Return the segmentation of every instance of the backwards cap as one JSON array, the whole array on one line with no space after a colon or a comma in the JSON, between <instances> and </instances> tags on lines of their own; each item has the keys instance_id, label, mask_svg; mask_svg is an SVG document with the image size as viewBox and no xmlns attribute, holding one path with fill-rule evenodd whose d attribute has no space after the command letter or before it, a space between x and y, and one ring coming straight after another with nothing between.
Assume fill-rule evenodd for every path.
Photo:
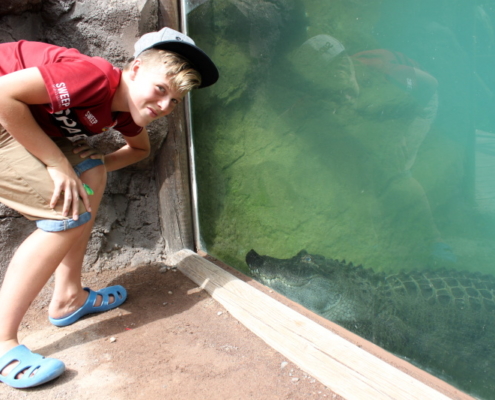
<instances>
[{"instance_id":1,"label":"backwards cap","mask_svg":"<svg viewBox=\"0 0 495 400\"><path fill-rule=\"evenodd\" d=\"M340 41L329 35L321 34L311 38L306 41L289 56L289 60L298 72L311 81L316 83L326 79L327 67L332 64L336 57L346 50Z\"/></svg>"},{"instance_id":2,"label":"backwards cap","mask_svg":"<svg viewBox=\"0 0 495 400\"><path fill-rule=\"evenodd\" d=\"M318 58L322 61L329 64L340 54L345 50L345 49L341 42L335 38L329 35L321 34L311 38L305 42L300 46L298 54L300 57L313 58Z\"/></svg>"},{"instance_id":3,"label":"backwards cap","mask_svg":"<svg viewBox=\"0 0 495 400\"><path fill-rule=\"evenodd\" d=\"M203 88L212 85L218 80L219 76L218 69L210 58L200 48L196 46L194 41L189 37L181 33L170 28L164 28L157 32L151 32L144 35L136 42L134 46L135 50L134 55L135 59L144 51L153 48L171 51L176 53L184 57L191 63L192 67L201 74L202 82L199 88Z\"/></svg>"}]
</instances>

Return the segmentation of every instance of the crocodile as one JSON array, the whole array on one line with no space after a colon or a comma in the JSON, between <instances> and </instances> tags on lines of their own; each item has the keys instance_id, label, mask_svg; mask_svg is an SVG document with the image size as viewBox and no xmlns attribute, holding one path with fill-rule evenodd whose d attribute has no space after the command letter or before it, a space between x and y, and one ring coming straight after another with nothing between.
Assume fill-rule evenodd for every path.
<instances>
[{"instance_id":1,"label":"crocodile","mask_svg":"<svg viewBox=\"0 0 495 400\"><path fill-rule=\"evenodd\" d=\"M251 249L246 256L246 261L253 278L305 307L447 381L461 389L485 399L495 399L495 291L495 276L443 268L388 274L375 272L371 269L309 253L303 250L292 258L280 259L260 255Z\"/></svg>"}]
</instances>

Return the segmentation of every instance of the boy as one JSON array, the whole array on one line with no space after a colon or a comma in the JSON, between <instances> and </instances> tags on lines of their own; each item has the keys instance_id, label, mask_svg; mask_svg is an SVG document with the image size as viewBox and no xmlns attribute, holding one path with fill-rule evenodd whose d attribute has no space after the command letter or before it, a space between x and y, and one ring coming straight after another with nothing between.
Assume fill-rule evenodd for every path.
<instances>
[{"instance_id":1,"label":"boy","mask_svg":"<svg viewBox=\"0 0 495 400\"><path fill-rule=\"evenodd\" d=\"M0 44L0 156L0 201L36 222L38 229L25 240L14 254L4 279L0 293L0 381L16 388L25 388L39 385L58 377L66 369L62 361L41 357L18 343L17 332L21 321L29 306L51 275L55 272L55 288L48 312L50 322L57 326L67 326L87 314L109 310L119 306L126 300L127 293L121 285L95 291L81 287L81 272L83 259L97 210L105 188L107 172L119 169L148 157L150 146L145 125L170 113L189 90L211 85L218 80L218 71L211 59L187 36L166 27L160 31L146 34L137 41L133 60L121 71L101 58L82 55L78 51L41 43L24 41ZM88 146L81 137L102 133L112 127L124 134L127 145L105 157Z\"/></svg>"}]
</instances>

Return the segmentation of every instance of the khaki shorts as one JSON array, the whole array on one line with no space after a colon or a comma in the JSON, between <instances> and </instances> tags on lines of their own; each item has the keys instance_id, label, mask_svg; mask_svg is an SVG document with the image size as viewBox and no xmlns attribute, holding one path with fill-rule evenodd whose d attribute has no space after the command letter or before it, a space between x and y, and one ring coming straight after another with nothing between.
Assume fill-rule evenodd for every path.
<instances>
[{"instance_id":1,"label":"khaki shorts","mask_svg":"<svg viewBox=\"0 0 495 400\"><path fill-rule=\"evenodd\" d=\"M55 208L51 208L49 204L54 190L54 184L44 164L30 153L21 145L0 125L0 202L17 211L30 220L35 220L38 228L51 232L57 232L77 227L91 220L91 215L85 208L82 202L79 202L79 219L76 221L71 218L62 216L63 199L60 199ZM65 138L52 138L73 166L78 176L85 171L104 163L99 159L83 159L78 155L73 153L74 145L71 141Z\"/></svg>"}]
</instances>

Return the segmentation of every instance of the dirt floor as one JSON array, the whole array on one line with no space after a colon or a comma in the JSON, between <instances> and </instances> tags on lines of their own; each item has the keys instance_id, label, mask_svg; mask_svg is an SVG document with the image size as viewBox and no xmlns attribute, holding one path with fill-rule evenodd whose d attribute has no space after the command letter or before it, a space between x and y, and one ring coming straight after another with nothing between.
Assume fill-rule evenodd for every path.
<instances>
[{"instance_id":1,"label":"dirt floor","mask_svg":"<svg viewBox=\"0 0 495 400\"><path fill-rule=\"evenodd\" d=\"M275 351L236 320L219 304L180 272L152 266L130 270L84 274L83 284L95 289L119 283L128 289L128 300L120 307L109 312L85 317L73 325L62 328L53 327L47 320L47 309L52 287L47 287L33 304L23 322L20 333L21 342L37 353L64 361L68 370L59 378L38 388L18 391L0 383L0 399L67 400L90 399L132 400L147 399L190 400L229 399L342 399Z\"/></svg>"}]
</instances>

